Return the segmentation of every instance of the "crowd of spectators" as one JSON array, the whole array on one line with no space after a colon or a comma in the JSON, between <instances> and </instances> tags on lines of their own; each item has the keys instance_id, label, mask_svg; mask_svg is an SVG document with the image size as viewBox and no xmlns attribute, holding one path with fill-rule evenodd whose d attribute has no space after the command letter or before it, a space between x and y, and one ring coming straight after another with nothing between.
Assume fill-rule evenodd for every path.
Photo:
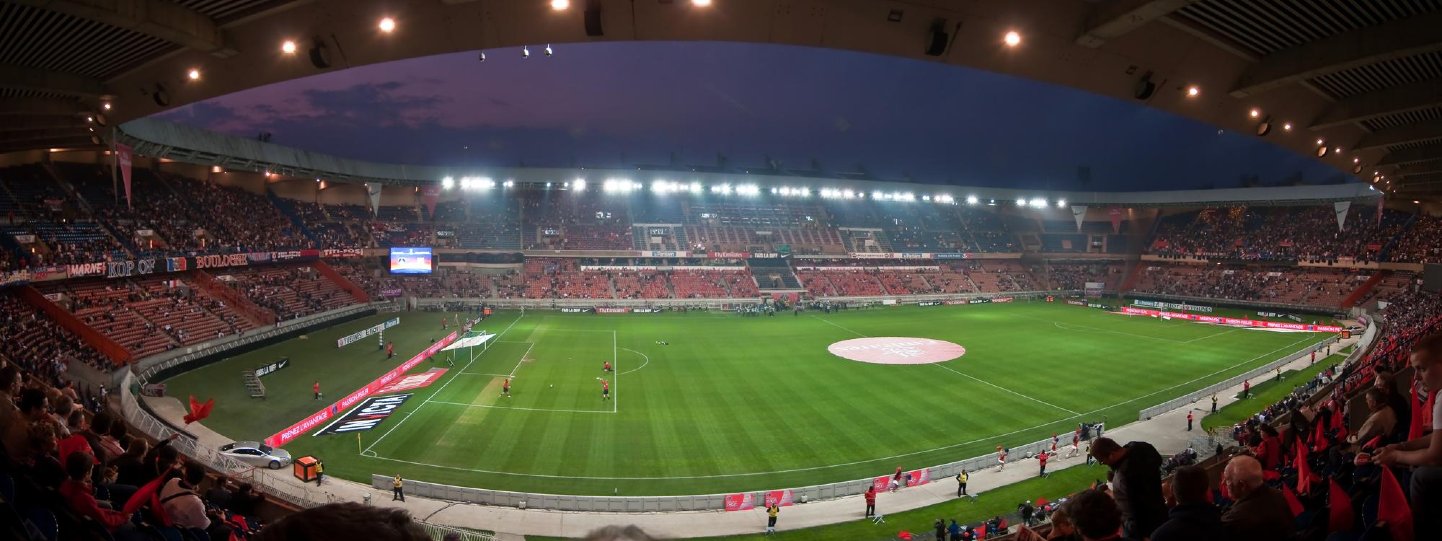
<instances>
[{"instance_id":1,"label":"crowd of spectators","mask_svg":"<svg viewBox=\"0 0 1442 541\"><path fill-rule=\"evenodd\" d=\"M1358 288L1367 278L1353 270L1341 269L1174 264L1147 266L1133 289L1138 292L1194 297L1318 306L1337 307L1343 299Z\"/></svg>"},{"instance_id":2,"label":"crowd of spectators","mask_svg":"<svg viewBox=\"0 0 1442 541\"><path fill-rule=\"evenodd\" d=\"M4 537L18 539L59 539L87 541L170 539L245 539L262 527L255 517L264 497L247 485L236 486L225 479L208 475L204 467L183 457L172 443L174 438L154 443L130 431L125 422L95 401L87 401L71 387L56 387L41 379L34 379L0 358L0 461L4 511L17 519L4 521Z\"/></svg>"},{"instance_id":3,"label":"crowd of spectators","mask_svg":"<svg viewBox=\"0 0 1442 541\"><path fill-rule=\"evenodd\" d=\"M1288 207L1251 207L1239 206L1186 212L1163 217L1159 220L1151 250L1153 254L1170 257L1196 257L1264 261L1297 261L1323 263L1335 263L1346 257L1360 263L1379 261L1388 242L1403 232L1408 216L1398 211L1384 211L1379 224L1375 210L1367 208L1352 211L1345 221L1345 229L1339 230L1333 209L1322 206Z\"/></svg>"}]
</instances>

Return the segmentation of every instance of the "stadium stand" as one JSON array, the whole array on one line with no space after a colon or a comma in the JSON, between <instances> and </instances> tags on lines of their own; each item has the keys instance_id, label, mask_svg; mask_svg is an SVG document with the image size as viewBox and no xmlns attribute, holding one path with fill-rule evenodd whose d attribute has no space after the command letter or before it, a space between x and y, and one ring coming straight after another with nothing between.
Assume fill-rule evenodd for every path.
<instances>
[{"instance_id":1,"label":"stadium stand","mask_svg":"<svg viewBox=\"0 0 1442 541\"><path fill-rule=\"evenodd\" d=\"M1267 267L1181 265L1155 265L1146 267L1142 278L1135 288L1136 292L1248 301L1254 301L1336 308L1346 296L1360 286L1367 278L1351 270L1342 269Z\"/></svg>"}]
</instances>

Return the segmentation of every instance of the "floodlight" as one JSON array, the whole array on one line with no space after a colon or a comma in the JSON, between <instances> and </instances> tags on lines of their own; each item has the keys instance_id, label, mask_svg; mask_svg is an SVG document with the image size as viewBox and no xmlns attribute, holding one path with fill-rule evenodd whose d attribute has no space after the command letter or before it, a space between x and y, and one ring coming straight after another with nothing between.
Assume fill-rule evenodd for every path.
<instances>
[{"instance_id":1,"label":"floodlight","mask_svg":"<svg viewBox=\"0 0 1442 541\"><path fill-rule=\"evenodd\" d=\"M966 203L969 205L978 205L979 201L978 197L974 195L970 195L966 197Z\"/></svg>"},{"instance_id":2,"label":"floodlight","mask_svg":"<svg viewBox=\"0 0 1442 541\"><path fill-rule=\"evenodd\" d=\"M291 55L295 54L297 50L297 46L295 42L291 40L287 40L283 42L281 49L284 54Z\"/></svg>"},{"instance_id":3,"label":"floodlight","mask_svg":"<svg viewBox=\"0 0 1442 541\"><path fill-rule=\"evenodd\" d=\"M587 183L586 179L582 178L576 178L572 183L572 188L577 191L583 191L587 188Z\"/></svg>"},{"instance_id":4,"label":"floodlight","mask_svg":"<svg viewBox=\"0 0 1442 541\"><path fill-rule=\"evenodd\" d=\"M441 182L441 186L443 190L449 190L453 188L455 184L454 177L448 176L443 178Z\"/></svg>"},{"instance_id":5,"label":"floodlight","mask_svg":"<svg viewBox=\"0 0 1442 541\"><path fill-rule=\"evenodd\" d=\"M396 28L396 23L393 19L389 17L385 17L380 20L378 24L378 28L385 33L390 33Z\"/></svg>"}]
</instances>

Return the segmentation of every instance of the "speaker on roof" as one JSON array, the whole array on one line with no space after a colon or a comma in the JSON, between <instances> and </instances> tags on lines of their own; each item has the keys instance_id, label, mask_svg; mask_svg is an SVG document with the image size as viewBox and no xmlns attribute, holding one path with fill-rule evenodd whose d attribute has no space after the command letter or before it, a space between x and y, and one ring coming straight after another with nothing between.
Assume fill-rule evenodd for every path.
<instances>
[{"instance_id":1,"label":"speaker on roof","mask_svg":"<svg viewBox=\"0 0 1442 541\"><path fill-rule=\"evenodd\" d=\"M927 46L924 54L931 56L941 56L945 53L949 39L949 34L945 28L946 21L943 19L936 19L933 23L928 33Z\"/></svg>"},{"instance_id":2,"label":"speaker on roof","mask_svg":"<svg viewBox=\"0 0 1442 541\"><path fill-rule=\"evenodd\" d=\"M1156 89L1156 84L1150 80L1153 72L1147 71L1134 86L1134 98L1145 101L1153 95Z\"/></svg>"},{"instance_id":3,"label":"speaker on roof","mask_svg":"<svg viewBox=\"0 0 1442 541\"><path fill-rule=\"evenodd\" d=\"M586 35L590 37L599 37L604 35L601 18L601 11L598 2L588 2L586 9L584 11L584 23Z\"/></svg>"}]
</instances>

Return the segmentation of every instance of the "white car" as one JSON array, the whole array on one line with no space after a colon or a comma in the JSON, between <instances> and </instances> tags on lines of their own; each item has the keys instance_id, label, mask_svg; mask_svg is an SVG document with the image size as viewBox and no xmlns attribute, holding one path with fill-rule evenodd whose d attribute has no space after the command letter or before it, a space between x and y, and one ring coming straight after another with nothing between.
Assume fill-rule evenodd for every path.
<instances>
[{"instance_id":1,"label":"white car","mask_svg":"<svg viewBox=\"0 0 1442 541\"><path fill-rule=\"evenodd\" d=\"M273 470L281 468L291 463L292 457L287 451L270 447L259 442L251 441L241 441L222 446L219 450L222 455L256 466L263 466Z\"/></svg>"}]
</instances>

